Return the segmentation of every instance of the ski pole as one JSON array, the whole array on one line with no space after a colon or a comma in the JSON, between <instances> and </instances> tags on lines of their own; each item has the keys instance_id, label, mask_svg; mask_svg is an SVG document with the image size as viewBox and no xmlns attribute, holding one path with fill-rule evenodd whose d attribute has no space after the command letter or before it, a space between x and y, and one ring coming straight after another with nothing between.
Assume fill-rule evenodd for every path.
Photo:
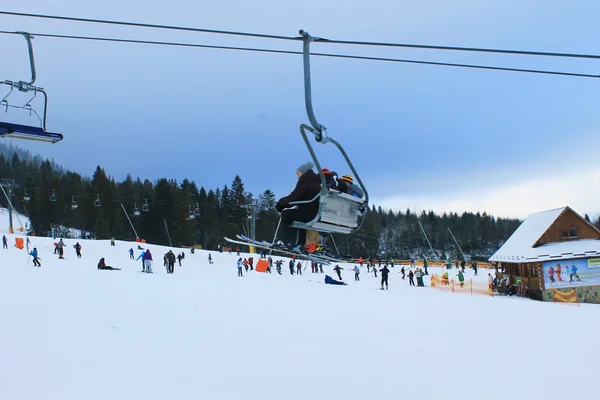
<instances>
[{"instance_id":1,"label":"ski pole","mask_svg":"<svg viewBox=\"0 0 600 400\"><path fill-rule=\"evenodd\" d=\"M278 230L279 230L282 219L282 218L281 214L280 216L275 233L271 244L274 244L276 237L277 239ZM269 252L269 256L271 255L273 250L270 250Z\"/></svg>"}]
</instances>

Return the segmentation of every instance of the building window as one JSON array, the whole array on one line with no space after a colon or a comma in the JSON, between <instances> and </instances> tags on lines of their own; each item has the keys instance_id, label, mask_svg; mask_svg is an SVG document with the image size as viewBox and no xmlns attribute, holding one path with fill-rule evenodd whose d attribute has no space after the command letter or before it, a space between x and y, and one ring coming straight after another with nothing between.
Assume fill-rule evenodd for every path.
<instances>
[{"instance_id":1,"label":"building window","mask_svg":"<svg viewBox=\"0 0 600 400\"><path fill-rule=\"evenodd\" d=\"M562 230L561 235L562 239L573 239L578 237L578 233L577 228L568 228Z\"/></svg>"}]
</instances>

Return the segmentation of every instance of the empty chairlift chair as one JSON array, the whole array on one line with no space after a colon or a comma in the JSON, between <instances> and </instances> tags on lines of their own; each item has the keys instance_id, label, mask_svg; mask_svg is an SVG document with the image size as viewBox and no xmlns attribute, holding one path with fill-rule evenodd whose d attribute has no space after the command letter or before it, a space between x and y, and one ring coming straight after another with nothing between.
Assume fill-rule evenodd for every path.
<instances>
[{"instance_id":1,"label":"empty chairlift chair","mask_svg":"<svg viewBox=\"0 0 600 400\"><path fill-rule=\"evenodd\" d=\"M23 35L27 42L28 46L31 71L31 79L29 82L21 81L14 82L9 80L1 81L0 85L5 85L10 88L8 92L0 101L0 105L4 108L7 114L9 109L16 109L28 112L30 119L34 116L35 124L23 124L7 121L0 121L0 138L16 138L40 141L44 142L55 143L63 139L63 134L49 132L46 128L48 97L44 89L34 85L36 77L34 60L33 55L32 37L26 32L14 32ZM19 103L13 104L8 101L16 88L18 92L27 93L33 93L33 96L23 104ZM41 116L32 105L39 93L43 96L43 103Z\"/></svg>"}]
</instances>

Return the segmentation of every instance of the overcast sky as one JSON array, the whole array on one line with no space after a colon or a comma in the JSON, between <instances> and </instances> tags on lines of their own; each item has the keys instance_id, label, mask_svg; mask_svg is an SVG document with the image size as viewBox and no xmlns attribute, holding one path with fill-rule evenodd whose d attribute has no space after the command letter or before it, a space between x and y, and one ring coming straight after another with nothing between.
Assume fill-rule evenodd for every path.
<instances>
[{"instance_id":1,"label":"overcast sky","mask_svg":"<svg viewBox=\"0 0 600 400\"><path fill-rule=\"evenodd\" d=\"M314 106L318 120L345 147L376 205L399 210L484 211L499 216L524 217L531 212L569 205L580 213L600 213L600 165L598 158L600 119L600 80L441 67L313 57L312 61ZM48 130L64 133L65 140L55 146L22 142L18 144L88 176L99 163L117 180L126 177L191 179L208 189L230 184L237 173L255 195L272 188L278 197L286 194L295 182L295 168L311 159L298 131L299 124L308 122L304 106L301 56L64 40L38 37L34 41L38 81L50 96ZM363 2L309 0L294 3L269 0L212 2L183 0L165 2L114 0L98 2L34 0L3 5L3 10L296 36L300 28L323 38L600 54L600 2L593 0L554 1L546 0L377 1ZM256 39L0 16L0 30L85 35L301 50L301 43ZM600 62L546 58L313 44L313 51L569 71L600 74ZM20 80L29 78L27 53L23 37L0 35L0 79ZM322 164L343 174L349 171L331 145L315 145Z\"/></svg>"}]
</instances>

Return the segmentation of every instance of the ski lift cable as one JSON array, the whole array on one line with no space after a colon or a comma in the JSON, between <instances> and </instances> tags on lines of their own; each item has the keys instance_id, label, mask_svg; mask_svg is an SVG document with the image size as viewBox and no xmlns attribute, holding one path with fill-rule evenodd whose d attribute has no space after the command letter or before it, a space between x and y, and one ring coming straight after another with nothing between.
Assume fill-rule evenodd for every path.
<instances>
[{"instance_id":1,"label":"ski lift cable","mask_svg":"<svg viewBox=\"0 0 600 400\"><path fill-rule=\"evenodd\" d=\"M381 47L390 47L446 51L473 52L506 54L530 56L594 59L600 59L600 55L578 53L552 52L506 49L436 45L386 42L343 40L320 38L315 38L319 43L346 45ZM154 29L171 30L238 36L290 41L302 41L301 37L268 34L249 32L221 30L201 28L159 24L154 24L126 21L110 20L41 14L0 11L0 15L36 18L88 23L105 24Z\"/></svg>"},{"instance_id":2,"label":"ski lift cable","mask_svg":"<svg viewBox=\"0 0 600 400\"><path fill-rule=\"evenodd\" d=\"M372 61L401 63L462 68L527 73L548 75L563 76L586 78L600 78L600 75L562 71L531 69L494 66L490 65L468 64L431 61L411 59L405 59L354 55L348 54L326 53L311 53L311 56ZM29 33L33 36L60 39L67 39L137 44L158 45L184 47L255 52L266 53L298 55L303 55L301 51L271 49L265 48L214 45L190 43L156 41L128 39L105 37L51 34L45 33ZM0 34L15 34L15 32L7 31L0 31Z\"/></svg>"}]
</instances>

